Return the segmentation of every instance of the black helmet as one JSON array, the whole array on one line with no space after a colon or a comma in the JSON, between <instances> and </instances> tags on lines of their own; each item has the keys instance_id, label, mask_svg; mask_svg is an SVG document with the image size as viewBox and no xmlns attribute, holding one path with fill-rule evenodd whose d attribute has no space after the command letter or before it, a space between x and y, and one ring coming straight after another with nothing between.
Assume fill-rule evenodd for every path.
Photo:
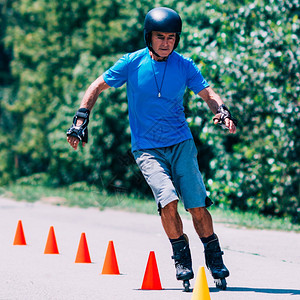
<instances>
[{"instance_id":1,"label":"black helmet","mask_svg":"<svg viewBox=\"0 0 300 300\"><path fill-rule=\"evenodd\" d=\"M151 41L151 32L154 31L167 32L172 33L176 33L176 39L173 51L178 45L182 28L182 22L180 17L177 12L169 8L165 7L159 7L153 9L148 12L145 18L144 27L144 38L147 46L152 52Z\"/></svg>"}]
</instances>

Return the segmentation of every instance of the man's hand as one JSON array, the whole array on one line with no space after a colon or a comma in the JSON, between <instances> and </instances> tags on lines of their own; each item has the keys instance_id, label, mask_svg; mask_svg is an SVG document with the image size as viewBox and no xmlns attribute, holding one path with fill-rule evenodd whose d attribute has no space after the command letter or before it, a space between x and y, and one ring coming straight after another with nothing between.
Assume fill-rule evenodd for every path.
<instances>
[{"instance_id":1,"label":"man's hand","mask_svg":"<svg viewBox=\"0 0 300 300\"><path fill-rule=\"evenodd\" d=\"M228 118L225 119L225 124L224 124L229 131L229 132L234 134L235 132L236 134L236 127L233 121ZM219 124L219 120L217 115L218 115L220 114L216 114L213 119L213 121L215 125Z\"/></svg>"},{"instance_id":2,"label":"man's hand","mask_svg":"<svg viewBox=\"0 0 300 300\"><path fill-rule=\"evenodd\" d=\"M77 150L78 145L80 141L78 138L72 136L68 136L67 139L68 143L75 149L73 150ZM82 146L84 147L86 143L84 142L82 142Z\"/></svg>"},{"instance_id":3,"label":"man's hand","mask_svg":"<svg viewBox=\"0 0 300 300\"><path fill-rule=\"evenodd\" d=\"M68 129L67 134L67 140L70 145L76 150L80 141L82 141L83 148L85 145L88 141L88 128L87 128L89 121L89 116L90 112L88 109L84 108L80 108L75 115L73 119L73 123L71 127Z\"/></svg>"},{"instance_id":4,"label":"man's hand","mask_svg":"<svg viewBox=\"0 0 300 300\"><path fill-rule=\"evenodd\" d=\"M215 124L221 125L220 126L225 129L228 129L230 133L236 133L236 127L238 123L236 119L232 117L229 110L224 104L222 100L219 95L215 93L211 87L207 87L200 91L198 94L208 105L210 109L215 115L213 118L214 125Z\"/></svg>"},{"instance_id":5,"label":"man's hand","mask_svg":"<svg viewBox=\"0 0 300 300\"><path fill-rule=\"evenodd\" d=\"M235 133L236 131L237 120L234 118L232 116L228 108L223 104L219 106L217 112L213 118L213 120L214 124L218 124L219 125L223 128L225 129L229 129L230 134L231 133Z\"/></svg>"},{"instance_id":6,"label":"man's hand","mask_svg":"<svg viewBox=\"0 0 300 300\"><path fill-rule=\"evenodd\" d=\"M77 138L73 136L68 136L67 139L68 143L75 149L73 150L77 150L77 148L79 144L80 140ZM76 124L76 126L79 126L83 124L83 119L79 118L78 117ZM84 142L82 142L82 146L84 147L86 143Z\"/></svg>"}]
</instances>

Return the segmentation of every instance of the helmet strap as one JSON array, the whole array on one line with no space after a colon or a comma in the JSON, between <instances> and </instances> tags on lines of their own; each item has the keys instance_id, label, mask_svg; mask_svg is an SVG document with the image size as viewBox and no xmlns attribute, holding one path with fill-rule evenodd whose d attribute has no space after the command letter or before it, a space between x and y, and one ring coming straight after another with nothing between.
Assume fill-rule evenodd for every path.
<instances>
[{"instance_id":1,"label":"helmet strap","mask_svg":"<svg viewBox=\"0 0 300 300\"><path fill-rule=\"evenodd\" d=\"M162 57L156 52L155 52L151 45L151 43L148 48L149 48L149 49L155 56L160 57Z\"/></svg>"}]
</instances>

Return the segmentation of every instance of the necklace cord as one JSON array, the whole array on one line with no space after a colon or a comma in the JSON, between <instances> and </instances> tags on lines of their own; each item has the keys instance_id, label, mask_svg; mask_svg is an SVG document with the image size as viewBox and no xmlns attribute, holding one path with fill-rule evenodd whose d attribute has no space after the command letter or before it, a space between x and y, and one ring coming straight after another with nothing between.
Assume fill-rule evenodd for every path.
<instances>
[{"instance_id":1,"label":"necklace cord","mask_svg":"<svg viewBox=\"0 0 300 300\"><path fill-rule=\"evenodd\" d=\"M161 92L165 76L167 64L168 62L168 60L166 60L166 62L163 75L161 84L160 88L159 88L157 80L155 73L154 67L153 65L153 61L151 58L151 64L153 72L156 85L158 91L158 95L159 99L161 96Z\"/></svg>"}]
</instances>

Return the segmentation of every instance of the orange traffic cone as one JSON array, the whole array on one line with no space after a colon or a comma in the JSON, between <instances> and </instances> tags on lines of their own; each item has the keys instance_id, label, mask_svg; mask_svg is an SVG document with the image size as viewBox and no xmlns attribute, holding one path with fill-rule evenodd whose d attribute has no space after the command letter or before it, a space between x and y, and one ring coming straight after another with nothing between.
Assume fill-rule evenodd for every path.
<instances>
[{"instance_id":1,"label":"orange traffic cone","mask_svg":"<svg viewBox=\"0 0 300 300\"><path fill-rule=\"evenodd\" d=\"M54 231L54 227L52 226L51 226L49 232L45 248L44 253L45 254L59 254L59 253L58 249L55 235Z\"/></svg>"},{"instance_id":2,"label":"orange traffic cone","mask_svg":"<svg viewBox=\"0 0 300 300\"><path fill-rule=\"evenodd\" d=\"M212 299L210 297L208 285L205 273L205 270L203 266L199 267L194 289L193 290L192 300L208 300Z\"/></svg>"},{"instance_id":3,"label":"orange traffic cone","mask_svg":"<svg viewBox=\"0 0 300 300\"><path fill-rule=\"evenodd\" d=\"M75 261L75 263L91 263L90 255L89 252L86 238L85 233L82 233L81 236L77 253Z\"/></svg>"},{"instance_id":4,"label":"orange traffic cone","mask_svg":"<svg viewBox=\"0 0 300 300\"><path fill-rule=\"evenodd\" d=\"M20 221L19 219L16 231L14 240L13 245L27 245L26 242L23 228L22 223L21 219Z\"/></svg>"},{"instance_id":5,"label":"orange traffic cone","mask_svg":"<svg viewBox=\"0 0 300 300\"><path fill-rule=\"evenodd\" d=\"M116 275L120 275L115 251L113 241L109 241L109 242L105 258L103 267L101 275L102 274L107 274Z\"/></svg>"},{"instance_id":6,"label":"orange traffic cone","mask_svg":"<svg viewBox=\"0 0 300 300\"><path fill-rule=\"evenodd\" d=\"M144 290L162 290L161 281L160 283L160 278L157 265L154 251L150 251L150 252L145 272L141 289Z\"/></svg>"}]
</instances>

